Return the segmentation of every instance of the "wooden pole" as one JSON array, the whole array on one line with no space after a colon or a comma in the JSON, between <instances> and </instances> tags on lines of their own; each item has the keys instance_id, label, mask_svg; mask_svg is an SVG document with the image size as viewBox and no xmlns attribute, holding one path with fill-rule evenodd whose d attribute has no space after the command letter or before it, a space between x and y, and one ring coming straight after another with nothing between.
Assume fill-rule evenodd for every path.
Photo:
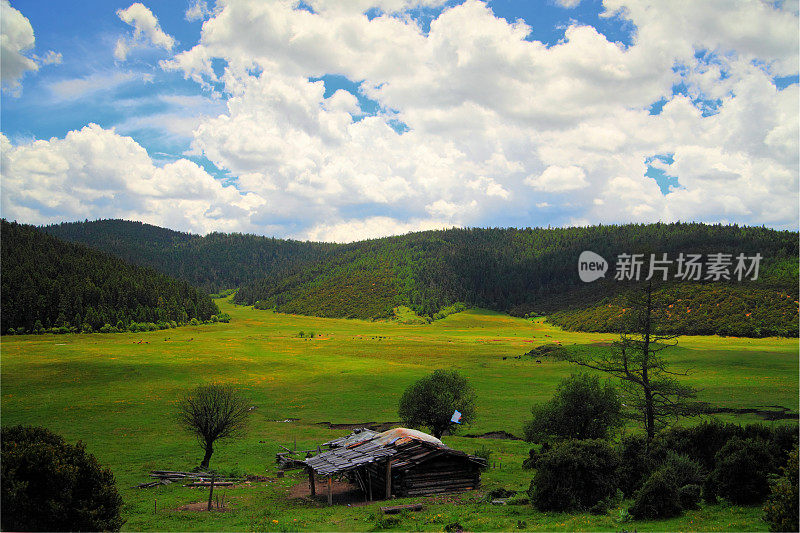
<instances>
[{"instance_id":1,"label":"wooden pole","mask_svg":"<svg viewBox=\"0 0 800 533\"><path fill-rule=\"evenodd\" d=\"M373 497L371 481L371 475L369 470L366 471L367 475L367 479L368 489L369 501L373 501Z\"/></svg>"},{"instance_id":2,"label":"wooden pole","mask_svg":"<svg viewBox=\"0 0 800 533\"><path fill-rule=\"evenodd\" d=\"M327 484L328 506L332 505L332 498L333 480L332 476L328 476Z\"/></svg>"},{"instance_id":3,"label":"wooden pole","mask_svg":"<svg viewBox=\"0 0 800 533\"><path fill-rule=\"evenodd\" d=\"M211 479L209 495L207 509L209 511L213 510L212 509L212 499L214 487L215 476L216 475L212 474Z\"/></svg>"},{"instance_id":4,"label":"wooden pole","mask_svg":"<svg viewBox=\"0 0 800 533\"><path fill-rule=\"evenodd\" d=\"M386 468L386 484L385 499L391 499L391 472L392 460L388 460Z\"/></svg>"},{"instance_id":5,"label":"wooden pole","mask_svg":"<svg viewBox=\"0 0 800 533\"><path fill-rule=\"evenodd\" d=\"M310 467L308 468L308 472L310 487L310 492L312 497L316 496L315 483L315 478L313 469Z\"/></svg>"}]
</instances>

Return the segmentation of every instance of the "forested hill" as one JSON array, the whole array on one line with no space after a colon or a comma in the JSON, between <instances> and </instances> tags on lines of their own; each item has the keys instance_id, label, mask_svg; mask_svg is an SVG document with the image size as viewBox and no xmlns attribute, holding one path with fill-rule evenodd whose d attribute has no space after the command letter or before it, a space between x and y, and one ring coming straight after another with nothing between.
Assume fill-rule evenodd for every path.
<instances>
[{"instance_id":1,"label":"forested hill","mask_svg":"<svg viewBox=\"0 0 800 533\"><path fill-rule=\"evenodd\" d=\"M177 280L152 269L129 264L123 260L79 244L65 242L43 233L33 227L1 220L1 238L2 243L0 268L2 272L1 290L2 308L1 324L2 332L87 331L130 329L132 324L172 326L196 319L204 322L220 312L209 296L184 281Z\"/></svg>"},{"instance_id":2,"label":"forested hill","mask_svg":"<svg viewBox=\"0 0 800 533\"><path fill-rule=\"evenodd\" d=\"M174 275L208 291L239 287L235 302L285 312L331 317L390 318L404 305L423 317L440 317L458 303L508 312L520 316L532 313L547 314L550 320L566 328L593 331L615 331L626 285L612 280L599 280L589 284L581 282L577 274L578 257L583 250L592 250L610 261L608 277L613 277L615 257L622 253L667 254L674 260L679 252L704 254L725 253L763 256L758 281L740 282L682 282L669 290L685 313L675 313L671 320L677 332L758 336L773 335L797 336L798 233L763 228L690 223L600 226L546 229L460 229L421 232L342 245L293 241L248 235L216 233L203 237L119 219L48 226L41 229L62 239L82 242L130 261Z\"/></svg>"},{"instance_id":3,"label":"forested hill","mask_svg":"<svg viewBox=\"0 0 800 533\"><path fill-rule=\"evenodd\" d=\"M139 265L152 267L164 273L183 279L208 292L217 292L223 289L235 288L262 278L267 275L285 276L300 266L319 259L338 246L330 243L318 243L279 239L235 233L229 234L217 233L201 236L171 230L139 222L120 220L100 220L94 221L64 223L40 228L44 232L63 240L82 243Z\"/></svg>"},{"instance_id":4,"label":"forested hill","mask_svg":"<svg viewBox=\"0 0 800 533\"><path fill-rule=\"evenodd\" d=\"M703 333L721 331L723 321L729 321L731 312L743 316L755 309L768 309L768 313L755 312L761 323L747 331L728 328L729 334L749 334L756 336L771 334L797 335L798 233L764 228L679 223L547 229L456 229L416 233L349 244L289 276L272 275L240 287L235 301L286 312L333 317L375 318L393 316L396 306L408 306L422 316L433 316L456 302L523 315L533 312L553 314L563 326L576 329L613 330L616 324L607 316L608 300L627 290L625 283L601 280L591 284L581 282L576 271L579 253L589 249L608 259L612 277L615 257L623 253L666 253L674 260L679 252L707 254L728 253L762 254L759 281L706 283L682 282L682 302L690 309L694 302L715 308L702 322Z\"/></svg>"}]
</instances>

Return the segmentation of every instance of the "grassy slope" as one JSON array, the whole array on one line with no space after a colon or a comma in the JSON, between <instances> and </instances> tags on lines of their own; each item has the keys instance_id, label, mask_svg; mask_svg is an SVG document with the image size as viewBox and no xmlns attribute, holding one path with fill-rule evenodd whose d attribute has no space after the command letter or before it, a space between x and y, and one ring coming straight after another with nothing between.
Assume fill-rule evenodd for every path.
<instances>
[{"instance_id":1,"label":"grassy slope","mask_svg":"<svg viewBox=\"0 0 800 533\"><path fill-rule=\"evenodd\" d=\"M396 405L402 391L414 380L439 367L455 368L467 375L478 391L479 419L469 432L504 430L519 434L531 404L546 400L570 368L564 363L534 363L501 357L518 355L541 343L555 341L585 344L613 340L615 335L564 332L542 322L518 319L486 311L468 311L422 326L274 314L219 302L221 309L234 317L230 324L180 328L176 330L135 334L4 337L3 341L2 408L3 424L42 424L72 440L82 439L101 462L112 466L125 500L126 529L193 530L267 529L272 530L359 530L375 528L379 514L376 506L332 509L286 500L286 490L303 478L294 474L271 483L226 491L234 510L227 513L183 513L171 509L203 499L205 492L173 486L142 490L129 488L144 479L150 468L190 469L201 456L195 442L177 428L173 418L174 404L185 389L208 380L232 381L243 387L257 407L247 437L218 447L211 464L220 469L272 475L278 445L297 441L298 447L310 447L345 432L315 424L326 421L341 423L396 420ZM690 381L703 389L701 398L727 407L753 407L771 404L798 410L797 339L751 339L692 337L683 339L671 357L676 367L694 369ZM475 492L448 503L427 505L425 512L404 517L395 528L437 530L454 521L471 530L515 529L522 519L528 529L559 530L631 530L764 530L760 508L709 506L668 522L618 524L613 511L607 516L542 514L527 506L494 507L475 501ZM448 437L444 441L456 448L473 451L485 443L504 466L484 474L485 488L526 489L532 475L519 466L529 447L521 442ZM300 330L317 335L309 340L297 337ZM294 423L275 422L289 417L301 419Z\"/></svg>"}]
</instances>

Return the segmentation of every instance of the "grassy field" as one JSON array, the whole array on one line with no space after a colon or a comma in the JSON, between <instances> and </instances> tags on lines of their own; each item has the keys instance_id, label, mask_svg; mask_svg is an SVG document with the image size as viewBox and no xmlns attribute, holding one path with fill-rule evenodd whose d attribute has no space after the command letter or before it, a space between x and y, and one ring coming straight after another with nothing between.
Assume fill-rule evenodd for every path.
<instances>
[{"instance_id":1,"label":"grassy field","mask_svg":"<svg viewBox=\"0 0 800 533\"><path fill-rule=\"evenodd\" d=\"M615 335L564 332L545 323L477 310L459 313L427 325L318 318L280 314L236 306L219 299L220 309L234 317L230 323L146 333L2 337L2 424L43 425L72 441L83 440L100 461L113 469L124 500L127 530L440 530L456 522L468 530L765 530L759 507L706 506L669 521L620 523L620 508L601 516L539 513L529 505L491 506L484 494L494 488L527 489L532 474L520 466L530 447L521 441L452 437L443 439L449 446L471 452L485 446L493 451L491 461L501 465L483 474L483 490L447 498L427 499L424 512L401 515L398 521L383 519L377 505L330 507L289 497L290 488L304 480L298 472L277 479L274 458L280 444L310 447L348 432L329 429L327 423L396 422L398 397L410 383L437 368L456 369L470 379L478 393L478 419L466 434L503 430L519 435L532 405L550 398L558 381L573 370L565 363L513 358L542 343L589 344L614 341ZM798 411L798 339L684 337L668 357L675 368L692 370L687 382L701 389L700 399L725 407L752 408L776 404ZM227 512L177 511L178 507L205 499L206 491L172 485L151 489L132 489L153 469L189 470L199 462L202 450L175 422L175 404L187 389L209 381L231 382L240 386L256 406L246 438L217 446L211 464L220 471L267 475L271 481L226 490ZM758 422L754 415L726 416L725 421Z\"/></svg>"}]
</instances>

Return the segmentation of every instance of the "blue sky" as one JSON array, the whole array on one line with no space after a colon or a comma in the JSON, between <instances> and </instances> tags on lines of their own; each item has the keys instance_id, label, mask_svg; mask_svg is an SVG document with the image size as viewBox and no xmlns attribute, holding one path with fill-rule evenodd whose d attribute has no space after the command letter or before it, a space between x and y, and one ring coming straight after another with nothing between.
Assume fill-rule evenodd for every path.
<instances>
[{"instance_id":1,"label":"blue sky","mask_svg":"<svg viewBox=\"0 0 800 533\"><path fill-rule=\"evenodd\" d=\"M34 224L109 217L131 218L191 232L242 231L286 237L341 241L439 227L464 226L535 226L687 220L751 224L797 229L797 5L753 1L673 4L606 0L417 2L408 0L276 2L48 2L2 0L4 37L2 111L2 216Z\"/></svg>"}]
</instances>

